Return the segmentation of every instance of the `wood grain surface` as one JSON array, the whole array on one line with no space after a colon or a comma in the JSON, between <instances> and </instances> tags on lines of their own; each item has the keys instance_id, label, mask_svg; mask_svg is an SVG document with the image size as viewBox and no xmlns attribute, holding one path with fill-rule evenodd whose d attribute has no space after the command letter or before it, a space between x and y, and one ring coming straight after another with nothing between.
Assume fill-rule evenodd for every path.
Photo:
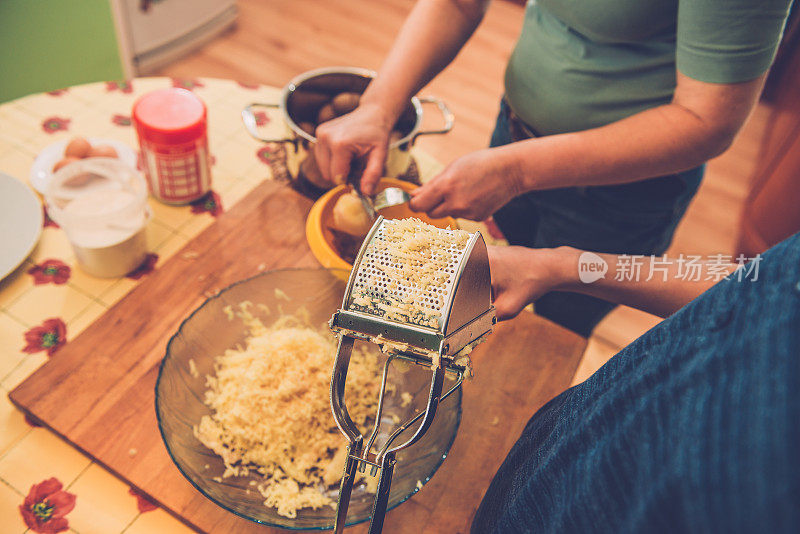
<instances>
[{"instance_id":1,"label":"wood grain surface","mask_svg":"<svg viewBox=\"0 0 800 534\"><path fill-rule=\"evenodd\" d=\"M190 78L198 76L220 77L281 87L293 77L307 70L331 65L353 65L376 69L380 67L414 2L410 0L293 0L289 2L266 2L262 0L237 0L240 16L234 29L195 52L159 70L160 75ZM494 125L503 88L503 72L523 25L524 8L513 0L492 2L480 26L453 62L419 93L423 95L433 94L444 99L456 116L455 128L447 135L422 136L415 145L445 164L469 153L486 147ZM733 254L738 236L737 229L745 200L751 188L764 133L772 130L771 105L762 103L756 109L729 150L709 163L700 189L680 224L668 253L671 258L680 254ZM575 383L582 382L610 357L649 329L661 319L641 311L620 305L598 325L593 334L583 364L574 378ZM426 126L434 127L442 122L437 113L426 111Z\"/></svg>"},{"instance_id":2,"label":"wood grain surface","mask_svg":"<svg viewBox=\"0 0 800 534\"><path fill-rule=\"evenodd\" d=\"M158 368L170 336L177 330L179 323L205 300L205 295L258 272L260 268L318 267L306 244L303 225L311 202L284 186L265 181L151 275L10 394L12 402L197 530L218 533L279 531L248 522L218 507L191 487L171 461L158 433L154 407L154 389ZM449 456L435 476L417 495L388 514L385 533L466 532L478 503L493 474L534 410L568 386L585 346L585 340L536 316L525 314L514 320L499 325L489 341L474 352L476 378L464 386L463 415L460 431ZM367 532L365 524L347 530L353 533Z\"/></svg>"}]
</instances>

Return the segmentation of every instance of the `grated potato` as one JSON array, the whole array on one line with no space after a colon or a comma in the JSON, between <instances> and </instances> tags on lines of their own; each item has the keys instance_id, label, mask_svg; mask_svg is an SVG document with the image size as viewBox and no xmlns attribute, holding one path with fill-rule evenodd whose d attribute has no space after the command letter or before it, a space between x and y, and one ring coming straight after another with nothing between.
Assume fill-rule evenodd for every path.
<instances>
[{"instance_id":1,"label":"grated potato","mask_svg":"<svg viewBox=\"0 0 800 534\"><path fill-rule=\"evenodd\" d=\"M430 294L429 288L444 287L453 274L450 266L454 263L469 240L470 234L463 230L442 229L415 218L385 221L381 240L371 241L366 252L376 254L387 253L391 260L374 265L390 283L386 286L380 276L373 274L367 275L367 284L353 291L353 304L368 313L377 313L387 319L438 329L445 293ZM398 281L404 288L401 292Z\"/></svg>"},{"instance_id":2,"label":"grated potato","mask_svg":"<svg viewBox=\"0 0 800 534\"><path fill-rule=\"evenodd\" d=\"M194 359L190 358L188 362L190 375L194 378L199 378L199 372L195 363Z\"/></svg>"},{"instance_id":3,"label":"grated potato","mask_svg":"<svg viewBox=\"0 0 800 534\"><path fill-rule=\"evenodd\" d=\"M215 359L214 374L206 377L208 389L204 400L214 413L203 417L194 429L195 437L221 457L226 467L223 477L257 474L264 479L255 486L263 497L265 506L275 507L280 515L293 519L300 508L336 505L323 491L339 482L346 457L344 441L330 413L329 394L331 366L336 350L335 338L328 332L314 329L297 317L283 317L269 328L247 311L251 303L243 303L238 314L244 321L249 333L244 346L229 350ZM348 410L354 421L363 428L375 412L380 381L378 355L354 349L348 373L347 388Z\"/></svg>"}]
</instances>

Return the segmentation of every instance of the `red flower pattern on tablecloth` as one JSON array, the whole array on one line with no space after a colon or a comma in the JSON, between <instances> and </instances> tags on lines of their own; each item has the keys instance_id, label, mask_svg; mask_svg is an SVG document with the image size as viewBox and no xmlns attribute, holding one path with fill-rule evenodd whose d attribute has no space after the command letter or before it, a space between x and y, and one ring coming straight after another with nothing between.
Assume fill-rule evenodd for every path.
<instances>
[{"instance_id":1,"label":"red flower pattern on tablecloth","mask_svg":"<svg viewBox=\"0 0 800 534\"><path fill-rule=\"evenodd\" d=\"M48 356L52 356L58 349L66 343L66 324L59 318L51 318L46 320L40 325L29 330L24 333L26 344L22 351L28 353L33 353L45 350L47 351Z\"/></svg>"},{"instance_id":2,"label":"red flower pattern on tablecloth","mask_svg":"<svg viewBox=\"0 0 800 534\"><path fill-rule=\"evenodd\" d=\"M270 121L269 117L265 111L258 111L253 114L255 119L256 125L259 127L267 125Z\"/></svg>"},{"instance_id":3,"label":"red flower pattern on tablecloth","mask_svg":"<svg viewBox=\"0 0 800 534\"><path fill-rule=\"evenodd\" d=\"M269 165L273 162L280 157L278 144L274 143L267 143L266 145L258 150L256 154L259 160L268 165Z\"/></svg>"},{"instance_id":4,"label":"red flower pattern on tablecloth","mask_svg":"<svg viewBox=\"0 0 800 534\"><path fill-rule=\"evenodd\" d=\"M67 130L71 121L70 119L54 116L45 119L41 125L43 130L47 133L54 133L58 131Z\"/></svg>"},{"instance_id":5,"label":"red flower pattern on tablecloth","mask_svg":"<svg viewBox=\"0 0 800 534\"><path fill-rule=\"evenodd\" d=\"M127 278L137 280L150 273L154 270L159 257L157 253L148 253L142 263L135 269L126 275Z\"/></svg>"},{"instance_id":6,"label":"red flower pattern on tablecloth","mask_svg":"<svg viewBox=\"0 0 800 534\"><path fill-rule=\"evenodd\" d=\"M43 204L43 228L51 227L56 228L61 228L49 215L47 210L46 205Z\"/></svg>"},{"instance_id":7,"label":"red flower pattern on tablecloth","mask_svg":"<svg viewBox=\"0 0 800 534\"><path fill-rule=\"evenodd\" d=\"M504 235L494 220L490 217L483 221L487 228L489 234L492 238L500 240L504 240L506 239Z\"/></svg>"},{"instance_id":8,"label":"red flower pattern on tablecloth","mask_svg":"<svg viewBox=\"0 0 800 534\"><path fill-rule=\"evenodd\" d=\"M132 123L130 116L118 114L114 114L111 119L112 123L119 126L130 126Z\"/></svg>"},{"instance_id":9,"label":"red flower pattern on tablecloth","mask_svg":"<svg viewBox=\"0 0 800 534\"><path fill-rule=\"evenodd\" d=\"M71 270L69 266L60 260L54 259L48 259L39 264L36 264L26 272L34 277L34 284L37 285L52 283L59 285L66 283L70 276Z\"/></svg>"},{"instance_id":10,"label":"red flower pattern on tablecloth","mask_svg":"<svg viewBox=\"0 0 800 534\"><path fill-rule=\"evenodd\" d=\"M178 88L183 88L188 90L192 90L196 88L201 88L205 85L196 78L188 79L184 79L172 78L172 86Z\"/></svg>"},{"instance_id":11,"label":"red flower pattern on tablecloth","mask_svg":"<svg viewBox=\"0 0 800 534\"><path fill-rule=\"evenodd\" d=\"M222 213L223 209L220 196L215 191L209 191L207 194L191 203L191 212L197 214L204 213L208 213L215 217Z\"/></svg>"},{"instance_id":12,"label":"red flower pattern on tablecloth","mask_svg":"<svg viewBox=\"0 0 800 534\"><path fill-rule=\"evenodd\" d=\"M131 81L126 80L124 81L106 81L106 92L120 91L123 93L129 94L133 92L133 85Z\"/></svg>"},{"instance_id":13,"label":"red flower pattern on tablecloth","mask_svg":"<svg viewBox=\"0 0 800 534\"><path fill-rule=\"evenodd\" d=\"M140 513L144 513L152 511L157 509L157 505L148 498L132 487L130 487L128 493L136 498L137 504L137 508Z\"/></svg>"},{"instance_id":14,"label":"red flower pattern on tablecloth","mask_svg":"<svg viewBox=\"0 0 800 534\"><path fill-rule=\"evenodd\" d=\"M59 480L53 477L32 486L22 505L18 508L27 527L38 533L47 534L58 533L69 529L69 523L65 516L75 507L76 495L63 490L63 485Z\"/></svg>"},{"instance_id":15,"label":"red flower pattern on tablecloth","mask_svg":"<svg viewBox=\"0 0 800 534\"><path fill-rule=\"evenodd\" d=\"M69 89L65 88L55 90L45 93L47 94L54 97L59 97L67 93Z\"/></svg>"},{"instance_id":16,"label":"red flower pattern on tablecloth","mask_svg":"<svg viewBox=\"0 0 800 534\"><path fill-rule=\"evenodd\" d=\"M253 83L249 83L238 81L237 84L241 87L248 89L254 90L259 89L260 85L261 84Z\"/></svg>"}]
</instances>

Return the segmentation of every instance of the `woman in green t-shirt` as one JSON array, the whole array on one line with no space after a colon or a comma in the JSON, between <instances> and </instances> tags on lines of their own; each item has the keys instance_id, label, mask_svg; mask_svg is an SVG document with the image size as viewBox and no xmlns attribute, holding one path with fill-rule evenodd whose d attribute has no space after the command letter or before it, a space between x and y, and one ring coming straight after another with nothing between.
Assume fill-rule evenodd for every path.
<instances>
[{"instance_id":1,"label":"woman in green t-shirt","mask_svg":"<svg viewBox=\"0 0 800 534\"><path fill-rule=\"evenodd\" d=\"M435 217L449 215L481 221L492 214L511 244L522 247L491 252L492 277L502 287L523 286L526 273L515 268L531 247L540 248L567 245L592 251L648 255L664 253L677 223L699 185L703 163L726 150L754 107L781 36L792 0L541 0L528 3L522 33L506 69L504 99L490 148L462 156L414 194L410 207ZM376 78L369 86L354 112L319 126L316 159L325 178L342 183L355 156L367 159L361 183L365 193L372 194L385 162L389 132L409 98L451 62L481 21L488 0L418 0ZM592 297L553 292L536 301L536 311L586 336L612 305ZM523 295L511 289L498 296L495 304L501 318L512 316L525 305Z\"/></svg>"}]
</instances>

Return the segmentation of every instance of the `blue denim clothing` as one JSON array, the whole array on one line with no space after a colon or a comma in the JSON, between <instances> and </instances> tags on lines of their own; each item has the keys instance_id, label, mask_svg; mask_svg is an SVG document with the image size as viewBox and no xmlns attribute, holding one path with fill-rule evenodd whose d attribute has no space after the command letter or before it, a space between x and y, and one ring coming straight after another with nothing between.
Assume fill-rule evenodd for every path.
<instances>
[{"instance_id":1,"label":"blue denim clothing","mask_svg":"<svg viewBox=\"0 0 800 534\"><path fill-rule=\"evenodd\" d=\"M700 184L705 167L700 167L681 173L622 185L564 188L527 193L514 199L494 214L494 219L511 244L535 248L552 247L564 245L597 252L651 255L663 253L669 245L674 231ZM584 336L588 336L594 327L615 305L590 296L551 291L535 303L536 312ZM503 100L490 146L500 146L511 142L508 105Z\"/></svg>"},{"instance_id":2,"label":"blue denim clothing","mask_svg":"<svg viewBox=\"0 0 800 534\"><path fill-rule=\"evenodd\" d=\"M649 532L800 533L800 237L799 233L763 254L757 279L722 281L621 351L583 383L557 396L534 415L493 479L471 525L473 534L532 532L541 533L628 533Z\"/></svg>"}]
</instances>

